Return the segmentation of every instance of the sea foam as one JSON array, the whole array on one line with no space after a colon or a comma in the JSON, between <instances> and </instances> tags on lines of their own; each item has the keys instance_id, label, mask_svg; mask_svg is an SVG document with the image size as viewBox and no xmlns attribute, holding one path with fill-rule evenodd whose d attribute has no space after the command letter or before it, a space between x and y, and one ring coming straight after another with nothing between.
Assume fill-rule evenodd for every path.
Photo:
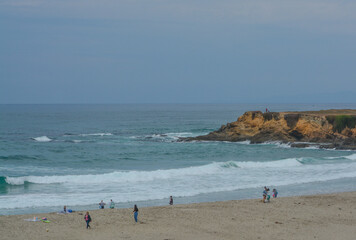
<instances>
[{"instance_id":1,"label":"sea foam","mask_svg":"<svg viewBox=\"0 0 356 240\"><path fill-rule=\"evenodd\" d=\"M291 158L277 161L261 162L257 164L233 161L225 162L217 162L205 165L186 168L148 171L118 171L104 174L90 175L39 176L7 177L5 181L11 184L23 184L24 182L46 184L56 184L55 191L17 195L10 201L6 198L0 198L0 205L9 209L19 207L35 207L52 206L97 204L100 199L113 199L117 202L140 201L163 199L170 195L177 197L195 196L201 194L252 188L260 188L265 185L275 187L296 184L325 181L343 178L356 177L356 162L329 164L297 164L302 160ZM27 188L33 188L30 183ZM51 189L48 185L47 189Z\"/></svg>"},{"instance_id":2,"label":"sea foam","mask_svg":"<svg viewBox=\"0 0 356 240\"><path fill-rule=\"evenodd\" d=\"M6 178L6 182L11 185L23 185L25 182L37 184L80 184L84 183L88 184L92 184L103 183L101 184L116 183L141 182L159 180L174 179L188 177L214 175L214 174L218 175L224 172L228 173L237 168L249 169L253 169L259 168L266 171L270 168L283 168L298 167L303 164L295 158L281 160L261 162L240 162L236 161L220 162L214 162L206 165L183 168L171 169L162 169L151 171L116 171L109 173L99 174L77 175L40 176L7 177Z\"/></svg>"},{"instance_id":3,"label":"sea foam","mask_svg":"<svg viewBox=\"0 0 356 240\"><path fill-rule=\"evenodd\" d=\"M78 136L111 136L114 134L110 133L90 133L86 134L81 134Z\"/></svg>"},{"instance_id":4,"label":"sea foam","mask_svg":"<svg viewBox=\"0 0 356 240\"><path fill-rule=\"evenodd\" d=\"M343 157L350 160L356 160L356 153L351 155L345 156Z\"/></svg>"},{"instance_id":5,"label":"sea foam","mask_svg":"<svg viewBox=\"0 0 356 240\"><path fill-rule=\"evenodd\" d=\"M39 137L31 138L34 140L40 142L49 142L53 140L46 136L41 136Z\"/></svg>"}]
</instances>

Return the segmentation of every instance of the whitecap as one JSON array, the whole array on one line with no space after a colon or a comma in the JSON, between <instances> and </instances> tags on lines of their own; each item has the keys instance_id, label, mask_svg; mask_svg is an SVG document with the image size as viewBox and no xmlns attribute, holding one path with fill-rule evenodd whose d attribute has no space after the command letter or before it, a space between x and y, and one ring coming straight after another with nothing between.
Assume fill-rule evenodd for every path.
<instances>
[{"instance_id":1,"label":"whitecap","mask_svg":"<svg viewBox=\"0 0 356 240\"><path fill-rule=\"evenodd\" d=\"M81 134L78 136L111 136L114 134L110 133L91 133L87 134Z\"/></svg>"},{"instance_id":2,"label":"whitecap","mask_svg":"<svg viewBox=\"0 0 356 240\"><path fill-rule=\"evenodd\" d=\"M53 140L46 136L40 136L42 137L38 137L32 138L32 139L39 142L49 142Z\"/></svg>"},{"instance_id":3,"label":"whitecap","mask_svg":"<svg viewBox=\"0 0 356 240\"><path fill-rule=\"evenodd\" d=\"M60 184L64 183L77 184L87 183L85 184L96 183L115 183L132 182L151 181L159 179L161 180L173 178L183 178L189 176L198 176L214 174L219 174L229 169L244 168L284 168L302 166L301 162L294 158L289 159L261 162L240 162L236 161L220 162L214 162L206 165L189 167L185 168L157 170L151 171L117 171L109 173L101 174L75 175L42 176L6 177L5 181L9 184L14 185L21 185L26 182L40 184Z\"/></svg>"},{"instance_id":4,"label":"whitecap","mask_svg":"<svg viewBox=\"0 0 356 240\"><path fill-rule=\"evenodd\" d=\"M351 155L345 156L343 157L350 160L356 160L356 153Z\"/></svg>"}]
</instances>

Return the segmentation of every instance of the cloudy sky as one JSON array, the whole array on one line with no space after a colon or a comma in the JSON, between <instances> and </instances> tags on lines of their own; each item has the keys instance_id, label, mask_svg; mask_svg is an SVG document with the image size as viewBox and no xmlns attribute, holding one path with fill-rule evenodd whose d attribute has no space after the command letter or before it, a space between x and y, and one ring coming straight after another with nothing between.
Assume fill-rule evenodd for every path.
<instances>
[{"instance_id":1,"label":"cloudy sky","mask_svg":"<svg viewBox=\"0 0 356 240\"><path fill-rule=\"evenodd\" d=\"M0 0L0 103L209 103L318 102L356 102L356 0L221 0L78 0Z\"/></svg>"}]
</instances>

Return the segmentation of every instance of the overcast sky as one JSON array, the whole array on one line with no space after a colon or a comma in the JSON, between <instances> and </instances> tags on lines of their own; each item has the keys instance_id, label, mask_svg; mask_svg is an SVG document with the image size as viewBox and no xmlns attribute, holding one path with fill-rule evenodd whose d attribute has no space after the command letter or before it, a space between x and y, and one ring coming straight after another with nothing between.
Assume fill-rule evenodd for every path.
<instances>
[{"instance_id":1,"label":"overcast sky","mask_svg":"<svg viewBox=\"0 0 356 240\"><path fill-rule=\"evenodd\" d=\"M208 103L305 102L356 102L356 1L345 0L195 0L7 0L0 0L0 103Z\"/></svg>"}]
</instances>

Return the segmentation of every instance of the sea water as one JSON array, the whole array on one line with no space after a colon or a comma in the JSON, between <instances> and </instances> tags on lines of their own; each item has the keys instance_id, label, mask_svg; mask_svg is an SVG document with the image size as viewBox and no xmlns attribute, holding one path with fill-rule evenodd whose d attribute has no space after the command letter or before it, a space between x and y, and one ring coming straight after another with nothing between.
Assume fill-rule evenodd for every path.
<instances>
[{"instance_id":1,"label":"sea water","mask_svg":"<svg viewBox=\"0 0 356 240\"><path fill-rule=\"evenodd\" d=\"M65 205L74 210L97 209L101 199L108 203L112 198L117 207L148 206L168 204L170 194L174 197L174 204L261 197L263 185L277 189L282 196L313 194L356 190L356 151L323 150L316 147L301 148L291 148L289 144L274 142L259 144L251 144L247 142L179 142L178 138L202 135L217 129L223 124L234 121L247 110L263 110L267 107L272 111L305 110L315 110L335 108L356 108L356 105L342 104L267 105L248 104L238 105L229 104L211 105L128 105L0 105L0 214L17 214L58 211Z\"/></svg>"}]
</instances>

